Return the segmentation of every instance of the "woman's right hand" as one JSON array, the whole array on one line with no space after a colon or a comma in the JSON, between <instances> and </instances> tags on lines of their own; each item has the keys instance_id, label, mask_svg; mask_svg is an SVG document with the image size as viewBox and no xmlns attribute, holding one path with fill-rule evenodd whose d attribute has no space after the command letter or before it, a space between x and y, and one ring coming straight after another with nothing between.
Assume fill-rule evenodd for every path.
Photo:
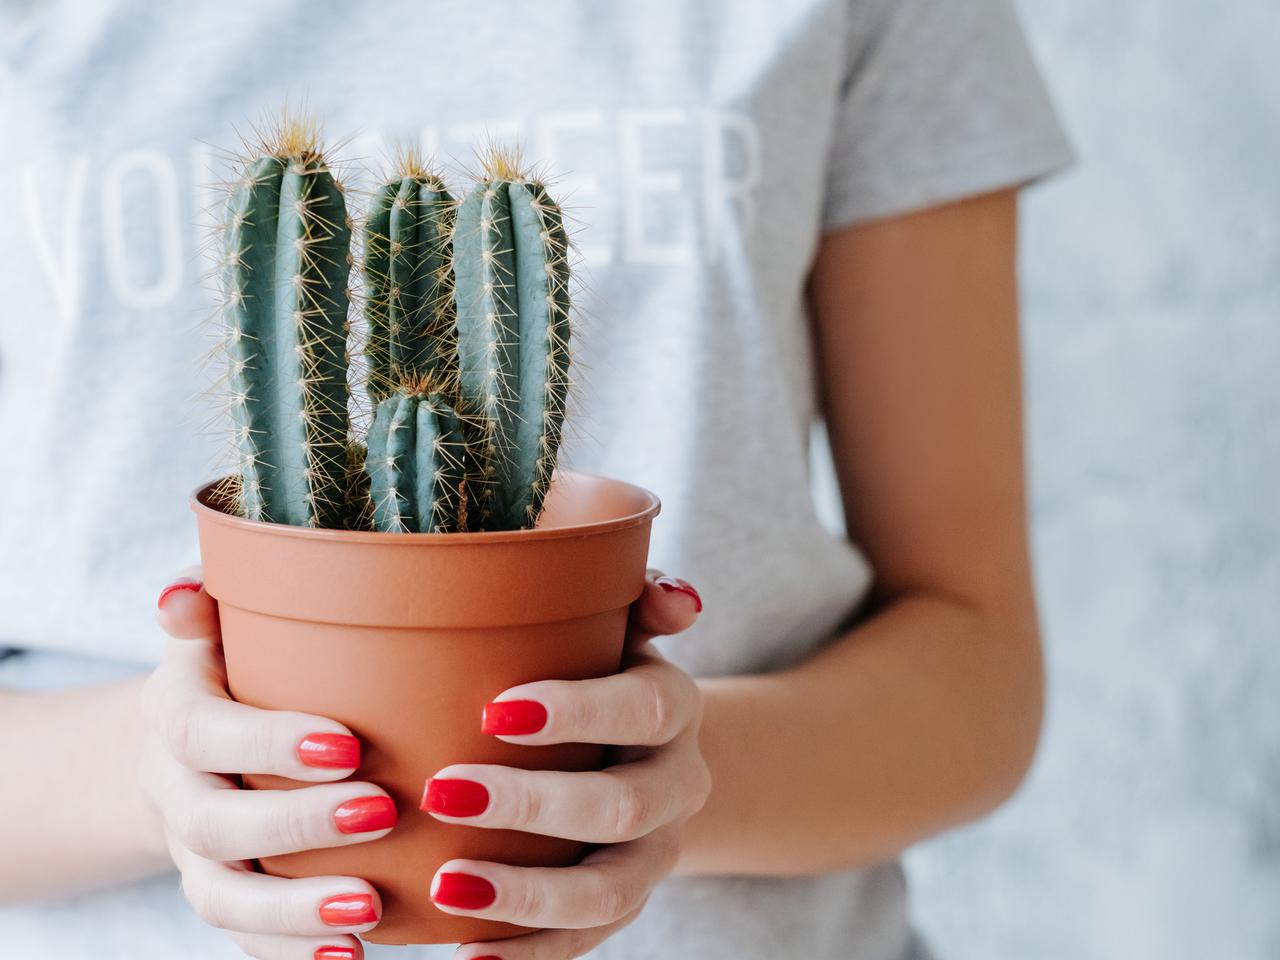
<instances>
[{"instance_id":1,"label":"woman's right hand","mask_svg":"<svg viewBox=\"0 0 1280 960\"><path fill-rule=\"evenodd\" d=\"M361 843L385 836L396 823L396 809L385 791L372 784L345 780L359 764L360 744L341 723L295 712L259 710L233 701L228 694L215 603L203 589L195 569L161 592L157 620L170 637L161 662L142 689L147 731L140 773L144 789L163 819L167 841L186 898L203 921L225 930L248 955L266 960L359 960L363 950L353 934L373 929L381 915L380 897L371 885L358 878L336 876L284 879L253 872L254 859L308 849ZM292 790L240 790L231 777L243 773L272 774L317 784Z\"/></svg>"}]
</instances>

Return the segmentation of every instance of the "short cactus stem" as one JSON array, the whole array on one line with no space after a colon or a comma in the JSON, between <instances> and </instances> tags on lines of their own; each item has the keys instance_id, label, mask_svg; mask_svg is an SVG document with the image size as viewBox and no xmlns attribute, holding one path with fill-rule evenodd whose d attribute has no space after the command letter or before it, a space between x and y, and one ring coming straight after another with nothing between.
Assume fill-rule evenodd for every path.
<instances>
[{"instance_id":1,"label":"short cactus stem","mask_svg":"<svg viewBox=\"0 0 1280 960\"><path fill-rule=\"evenodd\" d=\"M405 392L386 398L378 405L370 431L366 468L375 529L385 532L455 532L464 528L466 452L461 423L450 401L438 392Z\"/></svg>"}]
</instances>

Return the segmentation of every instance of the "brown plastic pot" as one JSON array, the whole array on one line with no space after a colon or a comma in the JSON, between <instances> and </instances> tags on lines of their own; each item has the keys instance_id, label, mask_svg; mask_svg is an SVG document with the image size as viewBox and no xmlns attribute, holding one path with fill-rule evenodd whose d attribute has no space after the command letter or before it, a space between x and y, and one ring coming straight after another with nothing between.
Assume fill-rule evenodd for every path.
<instances>
[{"instance_id":1,"label":"brown plastic pot","mask_svg":"<svg viewBox=\"0 0 1280 960\"><path fill-rule=\"evenodd\" d=\"M467 762L574 771L600 767L602 747L582 744L535 746L509 744L479 732L482 706L509 686L540 679L583 679L607 675L619 669L628 607L642 592L651 523L659 508L657 497L637 487L595 476L562 472L554 482L540 524L534 530L490 533L394 534L309 529L242 520L209 505L210 484L193 495L206 589L218 601L230 692L238 700L258 707L309 712L342 721L362 742L362 763L354 777L377 783L395 800L401 819L389 836L369 843L266 858L262 869L283 877L344 874L371 881L383 899L382 921L364 939L380 943L451 943L527 933L524 927L443 913L429 901L429 884L437 868L452 857L473 858L519 865L564 866L579 860L584 845L563 839L438 822L417 807L427 778L447 764ZM245 784L254 788L292 788L305 784L272 776L246 775Z\"/></svg>"}]
</instances>

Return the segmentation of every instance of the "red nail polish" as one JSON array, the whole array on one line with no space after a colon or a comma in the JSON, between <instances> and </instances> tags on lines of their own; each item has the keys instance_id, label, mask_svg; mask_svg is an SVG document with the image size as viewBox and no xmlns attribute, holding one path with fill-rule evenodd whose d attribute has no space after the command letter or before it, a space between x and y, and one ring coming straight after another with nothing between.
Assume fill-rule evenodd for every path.
<instances>
[{"instance_id":1,"label":"red nail polish","mask_svg":"<svg viewBox=\"0 0 1280 960\"><path fill-rule=\"evenodd\" d=\"M482 718L482 733L494 735L522 735L536 733L544 727L547 721L547 710L541 703L529 700L492 701L484 706Z\"/></svg>"},{"instance_id":2,"label":"red nail polish","mask_svg":"<svg viewBox=\"0 0 1280 960\"><path fill-rule=\"evenodd\" d=\"M374 907L372 897L367 894L345 894L326 899L320 904L318 912L321 920L328 926L344 926L361 925L374 922L379 918Z\"/></svg>"},{"instance_id":3,"label":"red nail polish","mask_svg":"<svg viewBox=\"0 0 1280 960\"><path fill-rule=\"evenodd\" d=\"M157 606L162 609L165 602L168 597L175 592L188 590L197 592L203 587L203 583L199 580L192 578L180 578L167 585L161 592L158 597Z\"/></svg>"},{"instance_id":4,"label":"red nail polish","mask_svg":"<svg viewBox=\"0 0 1280 960\"><path fill-rule=\"evenodd\" d=\"M377 831L394 827L397 822L397 814L393 799L386 796L369 796L346 801L334 810L333 817L336 827L341 833L348 834Z\"/></svg>"},{"instance_id":5,"label":"red nail polish","mask_svg":"<svg viewBox=\"0 0 1280 960\"><path fill-rule=\"evenodd\" d=\"M431 778L427 783L425 792L420 806L423 811L454 817L468 817L480 814L487 808L489 801L489 794L486 788L478 782L462 779L443 779Z\"/></svg>"},{"instance_id":6,"label":"red nail polish","mask_svg":"<svg viewBox=\"0 0 1280 960\"><path fill-rule=\"evenodd\" d=\"M315 768L350 769L358 767L360 760L360 743L355 737L343 734L316 733L306 736L298 744L296 750L298 757L304 765Z\"/></svg>"},{"instance_id":7,"label":"red nail polish","mask_svg":"<svg viewBox=\"0 0 1280 960\"><path fill-rule=\"evenodd\" d=\"M482 909L492 904L496 898L496 892L492 884L484 878L468 874L450 872L439 874L437 886L431 898L434 902L454 908L474 910Z\"/></svg>"},{"instance_id":8,"label":"red nail polish","mask_svg":"<svg viewBox=\"0 0 1280 960\"><path fill-rule=\"evenodd\" d=\"M322 946L316 949L313 955L313 960L355 960L356 956L355 948L346 946L338 946Z\"/></svg>"},{"instance_id":9,"label":"red nail polish","mask_svg":"<svg viewBox=\"0 0 1280 960\"><path fill-rule=\"evenodd\" d=\"M664 576L653 581L666 592L680 592L692 598L696 606L696 611L700 613L704 607L699 594L693 586L687 582L678 578Z\"/></svg>"}]
</instances>

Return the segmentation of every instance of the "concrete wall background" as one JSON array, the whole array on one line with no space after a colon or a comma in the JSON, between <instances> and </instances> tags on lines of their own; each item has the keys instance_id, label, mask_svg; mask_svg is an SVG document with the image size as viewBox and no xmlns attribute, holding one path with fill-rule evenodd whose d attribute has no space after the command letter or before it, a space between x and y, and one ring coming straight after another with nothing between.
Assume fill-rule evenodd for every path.
<instances>
[{"instance_id":1,"label":"concrete wall background","mask_svg":"<svg viewBox=\"0 0 1280 960\"><path fill-rule=\"evenodd\" d=\"M1040 759L1021 795L994 818L921 847L909 857L918 920L943 959L1172 960L1212 957L1251 960L1280 957L1280 6L1270 0L1026 0L1022 16L1081 159L1077 169L1027 196L1024 255L1027 386L1037 573L1050 674L1050 706Z\"/></svg>"}]
</instances>

